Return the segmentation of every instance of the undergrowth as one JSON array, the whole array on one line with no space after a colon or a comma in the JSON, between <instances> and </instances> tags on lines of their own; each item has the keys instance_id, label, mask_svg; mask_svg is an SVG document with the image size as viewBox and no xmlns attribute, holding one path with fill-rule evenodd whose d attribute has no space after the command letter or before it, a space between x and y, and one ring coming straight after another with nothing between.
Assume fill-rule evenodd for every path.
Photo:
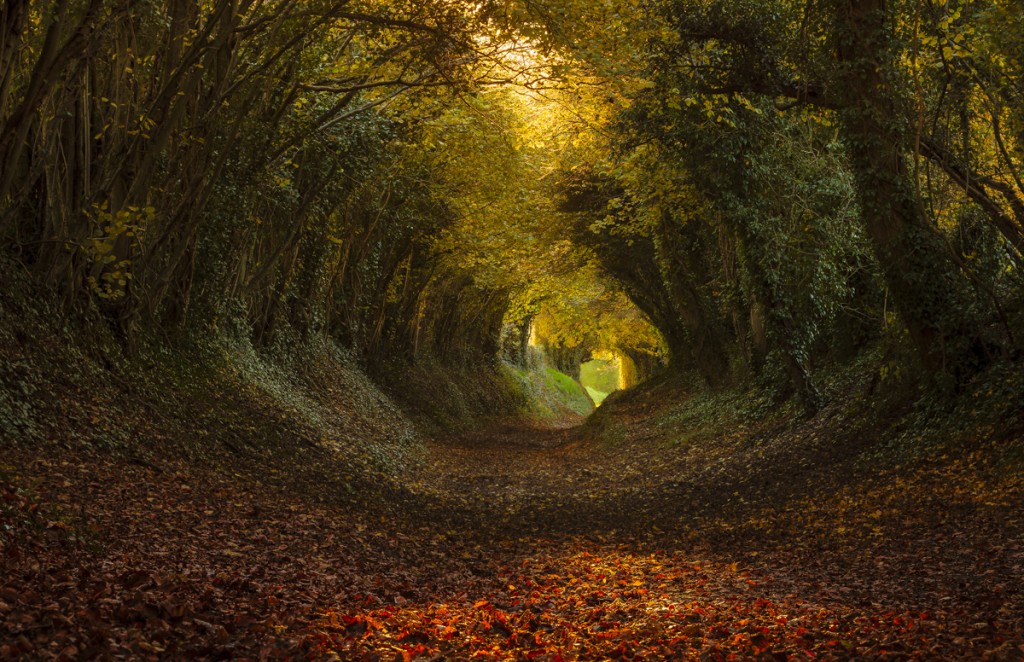
<instances>
[{"instance_id":1,"label":"undergrowth","mask_svg":"<svg viewBox=\"0 0 1024 662\"><path fill-rule=\"evenodd\" d=\"M81 315L73 322L45 302L26 280L16 281L0 295L0 446L33 448L57 457L62 450L114 453L159 470L162 457L183 457L233 473L248 473L261 478L294 473L289 479L322 484L321 495L366 501L400 481L395 478L420 461L422 444L413 422L357 365L345 351L325 339L299 344L287 339L258 352L247 339L216 329L190 334L172 345L161 337L141 337L130 353L118 343L115 335L97 315Z\"/></svg>"}]
</instances>

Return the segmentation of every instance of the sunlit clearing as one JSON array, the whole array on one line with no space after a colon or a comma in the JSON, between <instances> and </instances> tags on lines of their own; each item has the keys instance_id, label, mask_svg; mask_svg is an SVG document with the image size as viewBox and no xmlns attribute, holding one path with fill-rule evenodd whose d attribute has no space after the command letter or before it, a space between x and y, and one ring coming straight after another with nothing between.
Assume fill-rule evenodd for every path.
<instances>
[{"instance_id":1,"label":"sunlit clearing","mask_svg":"<svg viewBox=\"0 0 1024 662\"><path fill-rule=\"evenodd\" d=\"M595 356L599 358L583 363L580 369L580 381L596 404L600 405L608 395L620 388L620 372L621 362L617 357L608 352L596 352Z\"/></svg>"}]
</instances>

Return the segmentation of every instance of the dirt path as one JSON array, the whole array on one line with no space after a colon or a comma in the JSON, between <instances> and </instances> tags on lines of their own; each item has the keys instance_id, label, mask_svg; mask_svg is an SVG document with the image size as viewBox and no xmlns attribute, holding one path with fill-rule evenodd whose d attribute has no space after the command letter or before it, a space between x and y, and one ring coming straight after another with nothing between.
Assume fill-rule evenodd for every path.
<instances>
[{"instance_id":1,"label":"dirt path","mask_svg":"<svg viewBox=\"0 0 1024 662\"><path fill-rule=\"evenodd\" d=\"M435 443L416 489L448 515L461 509L469 525L514 549L512 570L502 570L513 585L536 583L536 558L560 560L546 566L551 593L506 596L504 604L531 605L536 598L558 605L565 591L581 596L563 623L592 621L593 614L580 606L601 604L604 588L593 586L594 572L579 569L614 566L625 586L648 587L612 600L635 611L617 611L615 647L600 649L574 638L569 657L705 655L800 655L834 657L983 657L1024 660L1021 586L1024 579L1024 540L1020 505L1021 481L981 486L972 461L951 459L948 465L892 476L856 475L852 469L854 456L831 456L833 467L823 460L813 428L801 439L769 439L756 445L744 437L690 450L657 448L654 431L641 429L630 444L609 448L587 437L586 429L545 431L509 427L476 433L453 442ZM719 629L688 627L689 636L651 625L649 600L670 605L689 604L691 622L710 614ZM428 608L414 613L411 623L436 621L440 616ZM481 626L504 634L509 613L499 612L504 626L492 626L485 613ZM658 591L649 591L649 576L675 577L676 584L655 582ZM811 480L805 476L809 456L821 463ZM489 552L506 564L509 551L499 547ZM563 588L550 585L556 575L564 578ZM630 421L642 427L650 423L640 416ZM759 605L763 613L751 615L751 605ZM714 610L729 604L728 614Z\"/></svg>"},{"instance_id":2,"label":"dirt path","mask_svg":"<svg viewBox=\"0 0 1024 662\"><path fill-rule=\"evenodd\" d=\"M1003 484L991 488L1007 500L998 504L977 487L969 498L957 491L958 473L939 468L892 492L877 486L839 483L815 505L800 501L800 493L764 487L760 510L729 499L740 484L721 479L732 471L698 448L690 452L648 446L603 447L578 431L502 428L430 445L424 466L409 475L399 511L367 510L331 500L284 476L204 470L167 457L149 467L97 455L44 459L30 453L10 457L3 491L0 605L0 657L14 659L293 659L398 660L747 659L1024 659L1020 588L1024 563L1018 493ZM734 464L750 461L734 443L729 456ZM772 471L790 470L780 451ZM930 489L927 481L941 478L951 489Z\"/></svg>"}]
</instances>

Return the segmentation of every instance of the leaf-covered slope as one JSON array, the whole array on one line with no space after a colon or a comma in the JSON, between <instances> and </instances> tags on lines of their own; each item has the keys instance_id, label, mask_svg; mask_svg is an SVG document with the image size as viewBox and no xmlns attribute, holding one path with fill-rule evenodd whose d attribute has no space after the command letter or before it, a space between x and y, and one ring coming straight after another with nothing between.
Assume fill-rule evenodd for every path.
<instances>
[{"instance_id":1,"label":"leaf-covered slope","mask_svg":"<svg viewBox=\"0 0 1024 662\"><path fill-rule=\"evenodd\" d=\"M300 441L295 453L259 453L266 439L295 433L287 419L263 418L256 429L212 428L202 444L239 447L182 458L179 445L157 445L144 455L99 451L78 444L7 449L2 469L0 654L9 657L195 657L354 659L574 659L745 658L954 657L1020 659L1023 643L1024 527L1020 401L1004 398L1021 387L1013 375L1001 375L992 388L953 402L970 423L924 411L869 409L850 398L815 418L787 424L786 411L764 419L759 400L743 394L693 395L668 382L614 396L590 424L571 430L492 428L425 443L420 464L399 460L387 475L344 454L327 455ZM130 448L143 449L169 422L143 410ZM855 369L830 387L849 396L862 388Z\"/></svg>"}]
</instances>

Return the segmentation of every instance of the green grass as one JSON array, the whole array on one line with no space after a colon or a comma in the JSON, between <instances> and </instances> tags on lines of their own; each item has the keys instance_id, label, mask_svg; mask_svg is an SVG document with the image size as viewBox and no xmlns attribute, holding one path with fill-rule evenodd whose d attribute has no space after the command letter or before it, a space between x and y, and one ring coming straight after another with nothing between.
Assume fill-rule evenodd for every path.
<instances>
[{"instance_id":1,"label":"green grass","mask_svg":"<svg viewBox=\"0 0 1024 662\"><path fill-rule=\"evenodd\" d=\"M588 389L595 402L603 401L604 397L619 389L619 367L617 362L608 360L597 359L582 364L580 371L580 383ZM600 400L595 396L595 392L601 395Z\"/></svg>"},{"instance_id":2,"label":"green grass","mask_svg":"<svg viewBox=\"0 0 1024 662\"><path fill-rule=\"evenodd\" d=\"M543 421L560 421L569 413L585 416L593 411L594 405L589 395L579 383L570 376L551 368L546 368L536 371L529 371L506 364L503 369L520 387L528 404L525 412L528 416L535 417Z\"/></svg>"},{"instance_id":3,"label":"green grass","mask_svg":"<svg viewBox=\"0 0 1024 662\"><path fill-rule=\"evenodd\" d=\"M591 401L581 384L569 376L552 368L547 368L545 372L546 379L558 394L565 405L576 414L583 415L589 414L593 408Z\"/></svg>"}]
</instances>

